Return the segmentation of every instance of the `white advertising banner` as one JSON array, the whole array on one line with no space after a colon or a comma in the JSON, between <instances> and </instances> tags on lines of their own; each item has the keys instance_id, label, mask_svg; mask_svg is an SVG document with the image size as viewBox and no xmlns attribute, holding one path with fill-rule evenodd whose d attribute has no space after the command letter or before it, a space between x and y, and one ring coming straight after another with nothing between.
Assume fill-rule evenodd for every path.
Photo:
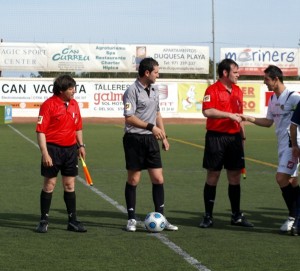
<instances>
[{"instance_id":1,"label":"white advertising banner","mask_svg":"<svg viewBox=\"0 0 300 271\"><path fill-rule=\"evenodd\" d=\"M75 72L83 72L88 71L95 68L95 65L91 56L90 51L90 46L83 44L48 44L47 49L48 47L48 65L46 71L57 71L66 72L70 71Z\"/></svg>"},{"instance_id":2,"label":"white advertising banner","mask_svg":"<svg viewBox=\"0 0 300 271\"><path fill-rule=\"evenodd\" d=\"M100 81L93 84L94 88L93 93L93 100L90 106L90 114L95 117L123 117L123 95L128 86L133 83L132 81L128 82L119 82L117 81L107 82ZM159 89L160 109L162 113L177 113L177 84L167 83L161 83L156 85Z\"/></svg>"},{"instance_id":3,"label":"white advertising banner","mask_svg":"<svg viewBox=\"0 0 300 271\"><path fill-rule=\"evenodd\" d=\"M176 46L160 45L158 46L144 46L146 55L152 57L158 61L160 66L160 73L179 73L202 74L209 74L209 47L189 46ZM136 57L138 58L138 53L136 53Z\"/></svg>"},{"instance_id":4,"label":"white advertising banner","mask_svg":"<svg viewBox=\"0 0 300 271\"><path fill-rule=\"evenodd\" d=\"M298 75L300 78L300 46L298 49Z\"/></svg>"},{"instance_id":5,"label":"white advertising banner","mask_svg":"<svg viewBox=\"0 0 300 271\"><path fill-rule=\"evenodd\" d=\"M128 86L134 82L134 79L88 79L76 78L76 92L75 99L78 101L81 111L83 117L118 118L123 118L123 95ZM202 114L202 101L205 90L210 83L205 80L175 80L161 79L156 83L159 89L160 107L162 116L168 118L180 117L185 118L205 118ZM0 105L12 105L12 117L37 117L40 106L46 99L53 95L53 79L49 79L37 78L33 79L21 78L0 78ZM239 85L244 94L244 112L257 116L265 116L265 112L268 100L271 95L262 81L239 81ZM285 84L289 89L300 92L300 81L285 81Z\"/></svg>"},{"instance_id":6,"label":"white advertising banner","mask_svg":"<svg viewBox=\"0 0 300 271\"><path fill-rule=\"evenodd\" d=\"M48 45L40 43L0 43L0 70L13 70L36 71L42 71L47 70L48 62Z\"/></svg>"},{"instance_id":7,"label":"white advertising banner","mask_svg":"<svg viewBox=\"0 0 300 271\"><path fill-rule=\"evenodd\" d=\"M268 65L275 65L279 67L283 72L285 76L297 76L300 74L299 67L299 48L221 48L220 53L220 59L224 59L227 58L232 59L238 63L239 67L239 73L242 75L263 75L263 71L267 68Z\"/></svg>"},{"instance_id":8,"label":"white advertising banner","mask_svg":"<svg viewBox=\"0 0 300 271\"><path fill-rule=\"evenodd\" d=\"M209 47L193 46L153 45L93 44L74 44L56 43L46 44L24 43L0 43L0 70L11 70L50 71L73 72L128 72L133 73L137 72L140 61L146 57L152 57L158 61L160 68L160 73L174 73L209 74Z\"/></svg>"},{"instance_id":9,"label":"white advertising banner","mask_svg":"<svg viewBox=\"0 0 300 271\"><path fill-rule=\"evenodd\" d=\"M106 117L123 118L123 103L122 101L123 95L128 86L135 81L131 79L122 81L116 80L76 79L76 92L75 99L78 101L81 111L83 117ZM13 79L15 80L0 79L0 105L12 105L13 111L13 117L37 117L40 105L48 98L53 95L52 86L53 88L53 79ZM177 83L162 82L157 84L160 94L160 105L162 113L172 114L177 112Z\"/></svg>"},{"instance_id":10,"label":"white advertising banner","mask_svg":"<svg viewBox=\"0 0 300 271\"><path fill-rule=\"evenodd\" d=\"M135 59L135 55L134 46L126 45L102 44L96 44L90 46L92 56L95 63L94 71L103 72L136 72Z\"/></svg>"},{"instance_id":11,"label":"white advertising banner","mask_svg":"<svg viewBox=\"0 0 300 271\"><path fill-rule=\"evenodd\" d=\"M53 87L53 79L21 79L17 78L13 80L1 79L0 82L0 105L8 104L12 105L14 117L33 117L38 116L39 106L40 108L41 103L51 96L53 95L52 87ZM85 116L89 107L89 105L92 101L92 96L87 92L94 86L90 83L77 82L76 89L77 90L76 97L77 100Z\"/></svg>"}]
</instances>

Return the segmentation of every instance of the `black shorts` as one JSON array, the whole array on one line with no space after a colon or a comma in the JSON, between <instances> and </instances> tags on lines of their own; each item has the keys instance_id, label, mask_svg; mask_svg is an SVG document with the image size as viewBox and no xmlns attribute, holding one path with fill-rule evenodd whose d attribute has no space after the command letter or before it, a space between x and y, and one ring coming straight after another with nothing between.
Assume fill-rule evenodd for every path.
<instances>
[{"instance_id":1,"label":"black shorts","mask_svg":"<svg viewBox=\"0 0 300 271\"><path fill-rule=\"evenodd\" d=\"M48 151L49 154L52 159L53 165L52 167L45 167L42 162L41 165L41 175L45 177L50 178L57 177L59 171L61 171L61 175L66 176L70 176L74 177L78 175L78 157L77 146L76 144L72 146L64 147L49 143L47 143L47 147Z\"/></svg>"},{"instance_id":2,"label":"black shorts","mask_svg":"<svg viewBox=\"0 0 300 271\"><path fill-rule=\"evenodd\" d=\"M123 145L125 154L126 166L126 170L140 170L152 168L162 168L162 164L159 145L156 139L153 134L149 135L145 135L135 134L126 133L123 138Z\"/></svg>"},{"instance_id":3,"label":"black shorts","mask_svg":"<svg viewBox=\"0 0 300 271\"><path fill-rule=\"evenodd\" d=\"M227 134L210 131L207 131L205 139L205 147L203 161L203 168L214 171L219 171L223 168L230 170L239 170L245 167L244 152L241 135L239 134Z\"/></svg>"}]
</instances>

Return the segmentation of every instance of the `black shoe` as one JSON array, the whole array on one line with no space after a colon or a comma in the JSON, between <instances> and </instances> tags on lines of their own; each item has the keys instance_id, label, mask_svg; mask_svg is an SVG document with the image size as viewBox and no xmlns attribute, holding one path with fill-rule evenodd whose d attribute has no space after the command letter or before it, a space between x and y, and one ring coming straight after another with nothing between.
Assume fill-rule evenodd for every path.
<instances>
[{"instance_id":1,"label":"black shoe","mask_svg":"<svg viewBox=\"0 0 300 271\"><path fill-rule=\"evenodd\" d=\"M298 236L300 233L300 217L296 217L293 225L291 229L291 235L294 236Z\"/></svg>"},{"instance_id":2,"label":"black shoe","mask_svg":"<svg viewBox=\"0 0 300 271\"><path fill-rule=\"evenodd\" d=\"M231 220L231 225L246 227L254 227L254 225L252 223L248 222L246 218L243 213L239 213L236 215L232 215Z\"/></svg>"},{"instance_id":3,"label":"black shoe","mask_svg":"<svg viewBox=\"0 0 300 271\"><path fill-rule=\"evenodd\" d=\"M41 233L47 233L48 225L48 221L46 220L41 220L38 225L36 229L36 232Z\"/></svg>"},{"instance_id":4,"label":"black shoe","mask_svg":"<svg viewBox=\"0 0 300 271\"><path fill-rule=\"evenodd\" d=\"M212 217L208 215L204 215L203 218L203 219L200 224L199 227L203 228L207 228L213 226L213 222Z\"/></svg>"},{"instance_id":5,"label":"black shoe","mask_svg":"<svg viewBox=\"0 0 300 271\"><path fill-rule=\"evenodd\" d=\"M83 225L80 221L74 220L76 221L69 221L68 225L67 230L71 231L80 232L87 232L87 231Z\"/></svg>"}]
</instances>

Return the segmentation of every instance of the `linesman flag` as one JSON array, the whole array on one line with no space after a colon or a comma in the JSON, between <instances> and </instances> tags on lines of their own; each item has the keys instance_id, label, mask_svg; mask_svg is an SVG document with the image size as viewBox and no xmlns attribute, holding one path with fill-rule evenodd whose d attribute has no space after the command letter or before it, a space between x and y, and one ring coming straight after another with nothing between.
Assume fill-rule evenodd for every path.
<instances>
[{"instance_id":1,"label":"linesman flag","mask_svg":"<svg viewBox=\"0 0 300 271\"><path fill-rule=\"evenodd\" d=\"M80 156L80 160L81 160L85 176L86 182L88 185L93 186L93 182L88 169L86 164L83 158L81 157L83 156Z\"/></svg>"}]
</instances>

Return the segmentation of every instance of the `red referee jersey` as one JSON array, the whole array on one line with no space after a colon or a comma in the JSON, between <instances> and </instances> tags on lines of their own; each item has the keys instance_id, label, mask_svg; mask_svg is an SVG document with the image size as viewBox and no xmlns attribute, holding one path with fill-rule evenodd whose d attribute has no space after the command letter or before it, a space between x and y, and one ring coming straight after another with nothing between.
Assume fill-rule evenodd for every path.
<instances>
[{"instance_id":1,"label":"red referee jersey","mask_svg":"<svg viewBox=\"0 0 300 271\"><path fill-rule=\"evenodd\" d=\"M203 110L207 109L214 108L221 111L233 113L243 113L243 94L240 88L236 85L232 83L232 89L231 94L220 81L218 81L207 88L203 100ZM240 125L239 123L228 118L222 118L218 119L214 118L207 118L206 127L207 130L219 132L232 134L240 132Z\"/></svg>"},{"instance_id":2,"label":"red referee jersey","mask_svg":"<svg viewBox=\"0 0 300 271\"><path fill-rule=\"evenodd\" d=\"M39 113L38 121L36 127L36 132L40 132L45 134L47 143L51 143L56 144L60 146L70 146L76 144L76 131L81 130L82 128L82 120L79 107L77 101L73 99L68 102L68 107L58 96L54 95L47 99L41 106Z\"/></svg>"}]
</instances>

